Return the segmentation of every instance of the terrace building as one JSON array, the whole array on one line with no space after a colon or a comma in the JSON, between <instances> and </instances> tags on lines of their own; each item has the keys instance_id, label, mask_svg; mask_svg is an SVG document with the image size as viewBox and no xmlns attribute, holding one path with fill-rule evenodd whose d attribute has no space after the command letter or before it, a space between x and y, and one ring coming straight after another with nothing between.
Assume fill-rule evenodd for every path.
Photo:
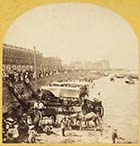
<instances>
[{"instance_id":1,"label":"terrace building","mask_svg":"<svg viewBox=\"0 0 140 146\"><path fill-rule=\"evenodd\" d=\"M37 72L43 69L46 70L52 71L53 70L61 70L62 68L62 60L56 57L43 57L42 53L38 51L33 51L35 50L28 49L7 44L3 44L3 71L10 71L15 70L19 71L28 70L34 70L35 61L33 60L36 60L36 66Z\"/></svg>"}]
</instances>

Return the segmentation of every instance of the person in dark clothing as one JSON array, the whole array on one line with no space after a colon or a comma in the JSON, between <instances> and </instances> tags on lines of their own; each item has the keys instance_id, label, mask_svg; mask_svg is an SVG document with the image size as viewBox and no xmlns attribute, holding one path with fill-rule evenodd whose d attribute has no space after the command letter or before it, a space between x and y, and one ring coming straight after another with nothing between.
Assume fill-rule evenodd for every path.
<instances>
[{"instance_id":1,"label":"person in dark clothing","mask_svg":"<svg viewBox=\"0 0 140 146\"><path fill-rule=\"evenodd\" d=\"M8 113L4 113L3 116L2 120L2 124L3 134L2 132L4 141L5 142L8 130L7 125L9 125L9 122L7 121Z\"/></svg>"},{"instance_id":2,"label":"person in dark clothing","mask_svg":"<svg viewBox=\"0 0 140 146\"><path fill-rule=\"evenodd\" d=\"M35 116L33 121L35 128L36 132L38 132L42 129L41 128L39 125L40 120L42 120L42 115L41 111L36 108L34 110L34 114Z\"/></svg>"},{"instance_id":3,"label":"person in dark clothing","mask_svg":"<svg viewBox=\"0 0 140 146\"><path fill-rule=\"evenodd\" d=\"M14 139L12 133L8 133L6 141L6 143L14 143Z\"/></svg>"},{"instance_id":4,"label":"person in dark clothing","mask_svg":"<svg viewBox=\"0 0 140 146\"><path fill-rule=\"evenodd\" d=\"M112 140L113 144L118 142L116 141L118 138L117 129L113 129L115 130L112 132Z\"/></svg>"},{"instance_id":5,"label":"person in dark clothing","mask_svg":"<svg viewBox=\"0 0 140 146\"><path fill-rule=\"evenodd\" d=\"M64 117L61 121L61 126L62 132L62 136L65 136L65 132L66 124L66 117Z\"/></svg>"},{"instance_id":6,"label":"person in dark clothing","mask_svg":"<svg viewBox=\"0 0 140 146\"><path fill-rule=\"evenodd\" d=\"M18 142L27 142L28 134L29 127L28 126L25 120L23 119L25 118L21 118L18 124L18 129L17 127L19 134Z\"/></svg>"},{"instance_id":7,"label":"person in dark clothing","mask_svg":"<svg viewBox=\"0 0 140 146\"><path fill-rule=\"evenodd\" d=\"M90 110L86 99L85 98L84 103L81 108L82 108L83 115L84 114L86 114L90 112Z\"/></svg>"}]
</instances>

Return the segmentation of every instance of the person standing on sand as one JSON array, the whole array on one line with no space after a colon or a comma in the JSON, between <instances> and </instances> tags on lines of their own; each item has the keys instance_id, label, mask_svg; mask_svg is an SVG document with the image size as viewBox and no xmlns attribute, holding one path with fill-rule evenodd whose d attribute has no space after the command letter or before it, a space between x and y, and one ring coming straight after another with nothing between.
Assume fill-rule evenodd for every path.
<instances>
[{"instance_id":1,"label":"person standing on sand","mask_svg":"<svg viewBox=\"0 0 140 146\"><path fill-rule=\"evenodd\" d=\"M66 124L67 120L66 122L66 117L64 117L61 121L61 126L62 132L62 136L65 136L65 132Z\"/></svg>"},{"instance_id":2,"label":"person standing on sand","mask_svg":"<svg viewBox=\"0 0 140 146\"><path fill-rule=\"evenodd\" d=\"M100 91L99 93L98 91L98 97L102 96L101 95Z\"/></svg>"},{"instance_id":3,"label":"person standing on sand","mask_svg":"<svg viewBox=\"0 0 140 146\"><path fill-rule=\"evenodd\" d=\"M112 133L112 138L113 144L116 143L117 143L118 138L117 129L114 129Z\"/></svg>"}]
</instances>

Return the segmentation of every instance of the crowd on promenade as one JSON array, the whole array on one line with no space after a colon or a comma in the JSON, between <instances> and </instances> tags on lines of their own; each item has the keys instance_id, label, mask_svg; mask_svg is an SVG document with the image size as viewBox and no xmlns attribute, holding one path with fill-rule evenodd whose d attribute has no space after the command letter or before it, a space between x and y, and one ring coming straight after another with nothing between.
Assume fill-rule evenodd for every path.
<instances>
[{"instance_id":1,"label":"crowd on promenade","mask_svg":"<svg viewBox=\"0 0 140 146\"><path fill-rule=\"evenodd\" d=\"M41 70L37 72L30 70L16 71L18 70L13 70L9 71L3 71L3 81L5 81L9 80L13 82L21 82L23 81L27 78L31 80L35 80L35 78L38 78L39 79L47 77L53 75L61 73L63 73L66 71L64 70L60 70L62 71L56 70L58 71L54 70L50 71L45 71Z\"/></svg>"},{"instance_id":2,"label":"crowd on promenade","mask_svg":"<svg viewBox=\"0 0 140 146\"><path fill-rule=\"evenodd\" d=\"M67 80L79 80L90 81L100 77L104 75L101 73L95 74L97 73L90 75L90 72L87 71L75 70L70 69L72 70L54 70L48 71L40 70L36 72L32 70L22 70L20 71L16 70L4 71L2 72L2 76L3 82L7 82L5 81L10 80L12 82L16 83L24 81L28 78L31 81L37 79L35 78L39 79L43 79L49 77L53 75L62 74L66 74L66 78L67 76L71 77Z\"/></svg>"}]
</instances>

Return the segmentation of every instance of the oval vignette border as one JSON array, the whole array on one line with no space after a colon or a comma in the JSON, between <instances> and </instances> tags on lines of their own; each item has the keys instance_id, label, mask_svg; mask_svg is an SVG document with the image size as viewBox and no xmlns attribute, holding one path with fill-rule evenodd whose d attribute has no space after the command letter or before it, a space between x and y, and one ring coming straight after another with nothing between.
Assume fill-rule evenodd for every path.
<instances>
[{"instance_id":1,"label":"oval vignette border","mask_svg":"<svg viewBox=\"0 0 140 146\"><path fill-rule=\"evenodd\" d=\"M0 50L1 48L0 55L1 60L0 63L1 67L0 78L0 85L1 91L0 89L1 98L0 102L2 108L2 105L2 51L3 43L5 36L6 33L11 24L15 21L15 19L33 8L43 5L51 4L55 3L70 2L77 2L88 3L98 5L106 8L111 10L119 15L128 22L134 31L137 37L138 43L138 58L139 64L138 69L140 74L140 20L140 0L21 0L23 1L15 0L4 0L6 1L0 0L0 20L1 18L0 29L1 34L0 41ZM139 83L138 92L138 112L139 110L138 117L138 144L131 144L134 145L139 145L140 143L140 85ZM2 132L0 135L0 144L3 145L10 145L8 144L2 144ZM95 145L107 145L105 144L92 144ZM2 109L1 107L0 111L1 113L1 117L2 117ZM68 145L66 144L55 144L58 145ZM2 118L1 119L0 124L1 126L2 124ZM25 144L28 145L37 145L35 144ZM2 131L2 127L0 127L1 132ZM71 144L74 145L80 145L78 144ZM16 145L21 145L19 144L13 144ZM39 145L43 145L41 144L36 144ZM50 145L52 144L48 144L46 145ZM124 144L122 145L126 145L128 144Z\"/></svg>"}]
</instances>

